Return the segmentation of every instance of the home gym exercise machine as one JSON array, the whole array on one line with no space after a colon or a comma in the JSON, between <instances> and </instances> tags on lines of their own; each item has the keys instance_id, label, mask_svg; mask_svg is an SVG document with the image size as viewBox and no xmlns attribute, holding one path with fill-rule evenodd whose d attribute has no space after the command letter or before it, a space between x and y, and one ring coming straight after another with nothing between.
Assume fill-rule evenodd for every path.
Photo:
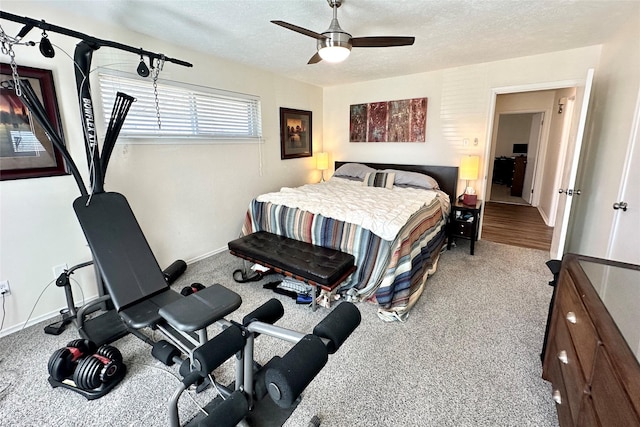
<instances>
[{"instance_id":1,"label":"home gym exercise machine","mask_svg":"<svg viewBox=\"0 0 640 427\"><path fill-rule=\"evenodd\" d=\"M56 133L30 83L17 75L12 45L3 36L2 49L11 52L13 80L2 83L15 91L61 153L82 194L72 204L91 250L98 280L105 289L98 302L114 307L107 311L114 323L104 329L117 331L115 335L106 338L104 342L112 341L122 334L133 333L152 346L152 355L167 365L179 364L183 379L170 401L169 420L171 426L181 425L177 403L184 391L194 385L201 388L212 383L221 395L207 406L207 416L195 416L188 424L224 426L247 425L264 425L258 409L263 402L272 402L269 413L281 409L284 415L270 425L281 425L296 405L303 390L325 366L329 354L336 352L360 323L360 311L352 304L344 301L334 309L308 335L274 325L285 313L279 300L272 299L245 316L241 323L225 319L243 302L238 294L216 283L185 296L171 289L165 274L160 268L125 197L118 193L104 191L104 180L110 156L125 118L134 99L118 92L101 151L97 138L88 76L93 52L102 47L110 47L148 57L151 67L156 69L166 62L187 66L191 64L155 53L90 36L40 21L1 12L0 17L25 25L14 41L22 38L34 27L80 39L74 55L76 81L90 181L90 192L86 188L81 176L60 135ZM122 356L114 347L97 344L88 340L75 340L54 354L49 363L49 370L55 378L51 384L100 393L109 391L124 372ZM275 356L262 367L254 359L254 340L262 333L292 343L292 347L283 357ZM218 384L211 372L231 357L235 357L235 382L228 386ZM90 335L82 318L87 311L83 307L75 313L81 335ZM149 328L160 331L167 339L155 342L141 331ZM218 326L222 331L209 339L207 326ZM41 47L41 52L50 58L53 48ZM150 74L142 69L139 75ZM75 307L71 296L70 307Z\"/></svg>"}]
</instances>

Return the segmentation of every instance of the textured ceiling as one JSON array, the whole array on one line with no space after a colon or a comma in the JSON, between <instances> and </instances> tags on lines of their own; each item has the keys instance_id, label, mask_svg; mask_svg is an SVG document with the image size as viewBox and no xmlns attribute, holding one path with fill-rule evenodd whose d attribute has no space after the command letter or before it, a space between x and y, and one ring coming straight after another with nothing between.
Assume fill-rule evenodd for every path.
<instances>
[{"instance_id":1,"label":"textured ceiling","mask_svg":"<svg viewBox=\"0 0 640 427\"><path fill-rule=\"evenodd\" d=\"M342 28L353 36L416 36L415 45L408 47L376 48L354 48L349 58L341 64L320 63L313 65L305 64L315 52L316 40L270 23L274 19L281 20L322 33L329 27L333 11L324 0L50 0L40 2L63 13L75 13L117 25L176 44L320 86L326 86L409 74L457 66L600 44L631 14L640 14L640 0L617 1L613 0L437 0L345 0L337 13ZM174 52L173 56L189 61Z\"/></svg>"}]
</instances>

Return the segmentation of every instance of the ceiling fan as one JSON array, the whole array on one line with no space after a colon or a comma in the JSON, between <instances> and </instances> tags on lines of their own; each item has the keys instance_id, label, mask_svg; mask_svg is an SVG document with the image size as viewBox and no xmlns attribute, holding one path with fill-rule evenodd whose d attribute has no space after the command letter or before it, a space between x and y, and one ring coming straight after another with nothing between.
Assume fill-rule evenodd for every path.
<instances>
[{"instance_id":1,"label":"ceiling fan","mask_svg":"<svg viewBox=\"0 0 640 427\"><path fill-rule=\"evenodd\" d=\"M328 29L322 33L318 33L280 20L273 20L272 23L313 38L317 39L317 53L311 57L307 64L314 64L324 60L330 62L340 62L346 59L349 55L352 47L387 47L412 45L416 37L387 36L353 37L340 27L337 17L337 10L342 4L343 0L327 0L328 4L333 10L333 18Z\"/></svg>"}]
</instances>

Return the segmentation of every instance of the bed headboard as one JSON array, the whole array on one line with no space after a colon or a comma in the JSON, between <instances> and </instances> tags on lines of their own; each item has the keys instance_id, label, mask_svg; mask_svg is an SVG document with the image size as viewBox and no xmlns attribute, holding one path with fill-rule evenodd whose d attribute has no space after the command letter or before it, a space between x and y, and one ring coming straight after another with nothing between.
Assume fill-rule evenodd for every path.
<instances>
[{"instance_id":1,"label":"bed headboard","mask_svg":"<svg viewBox=\"0 0 640 427\"><path fill-rule=\"evenodd\" d=\"M376 169L395 169L421 173L429 175L435 179L439 183L441 190L449 194L451 201L455 200L457 191L458 177L458 166L442 166L420 165L392 164L357 162L335 161L335 169L337 169L345 163L360 163Z\"/></svg>"}]
</instances>

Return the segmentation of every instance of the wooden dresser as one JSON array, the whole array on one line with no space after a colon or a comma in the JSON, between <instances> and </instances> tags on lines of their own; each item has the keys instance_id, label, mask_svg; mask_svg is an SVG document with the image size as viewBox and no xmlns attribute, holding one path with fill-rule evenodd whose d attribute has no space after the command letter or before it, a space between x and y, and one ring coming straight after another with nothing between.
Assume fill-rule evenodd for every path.
<instances>
[{"instance_id":1,"label":"wooden dresser","mask_svg":"<svg viewBox=\"0 0 640 427\"><path fill-rule=\"evenodd\" d=\"M633 427L640 425L640 266L614 262L571 254L567 254L563 259L551 316L549 338L543 364L543 378L551 382L559 420L561 426L592 426Z\"/></svg>"}]
</instances>

